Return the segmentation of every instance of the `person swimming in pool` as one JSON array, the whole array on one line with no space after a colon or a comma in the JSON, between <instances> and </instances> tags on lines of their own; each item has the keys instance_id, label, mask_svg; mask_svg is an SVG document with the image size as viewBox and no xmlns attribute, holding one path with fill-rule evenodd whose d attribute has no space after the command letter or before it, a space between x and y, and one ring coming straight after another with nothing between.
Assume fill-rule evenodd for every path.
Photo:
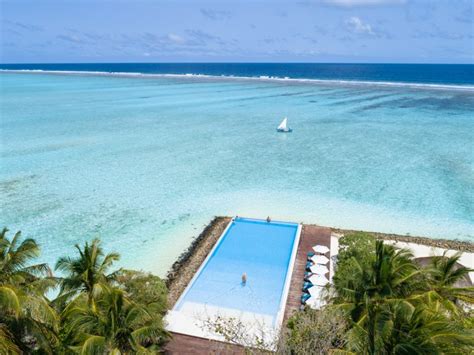
<instances>
[{"instance_id":1,"label":"person swimming in pool","mask_svg":"<svg viewBox=\"0 0 474 355\"><path fill-rule=\"evenodd\" d=\"M242 274L241 281L242 279L241 284L243 286L245 286L247 281L247 275L245 272Z\"/></svg>"}]
</instances>

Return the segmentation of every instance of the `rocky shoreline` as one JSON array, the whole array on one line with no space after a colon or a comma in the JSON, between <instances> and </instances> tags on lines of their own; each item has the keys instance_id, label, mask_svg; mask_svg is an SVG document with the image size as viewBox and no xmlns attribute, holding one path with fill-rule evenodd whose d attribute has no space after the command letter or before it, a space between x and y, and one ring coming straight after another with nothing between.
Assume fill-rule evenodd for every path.
<instances>
[{"instance_id":1,"label":"rocky shoreline","mask_svg":"<svg viewBox=\"0 0 474 355\"><path fill-rule=\"evenodd\" d=\"M401 235L386 233L353 230L334 228L330 228L334 233L347 234L357 232L362 232L370 234L379 239L395 241L413 243L433 247L456 250L464 252L474 252L474 243L472 242L458 240L438 239L434 239L426 237L415 236L405 235Z\"/></svg>"},{"instance_id":2,"label":"rocky shoreline","mask_svg":"<svg viewBox=\"0 0 474 355\"><path fill-rule=\"evenodd\" d=\"M227 226L231 219L230 217L215 217L205 228L198 237L194 239L190 245L178 258L176 262L172 265L170 270L167 275L165 282L168 289L168 305L172 308L195 274Z\"/></svg>"}]
</instances>

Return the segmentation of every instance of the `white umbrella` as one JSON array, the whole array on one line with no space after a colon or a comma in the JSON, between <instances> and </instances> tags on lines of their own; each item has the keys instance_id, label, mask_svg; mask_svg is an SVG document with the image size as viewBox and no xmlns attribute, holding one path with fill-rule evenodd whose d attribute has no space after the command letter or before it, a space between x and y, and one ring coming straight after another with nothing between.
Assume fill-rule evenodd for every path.
<instances>
[{"instance_id":1,"label":"white umbrella","mask_svg":"<svg viewBox=\"0 0 474 355\"><path fill-rule=\"evenodd\" d=\"M320 275L324 275L329 272L329 270L326 266L318 264L316 264L310 267L311 272Z\"/></svg>"},{"instance_id":2,"label":"white umbrella","mask_svg":"<svg viewBox=\"0 0 474 355\"><path fill-rule=\"evenodd\" d=\"M311 259L315 264L319 264L324 265L328 263L329 261L329 260L326 256L322 255L314 255Z\"/></svg>"},{"instance_id":3,"label":"white umbrella","mask_svg":"<svg viewBox=\"0 0 474 355\"><path fill-rule=\"evenodd\" d=\"M315 245L314 247L313 245L313 250L317 253L325 254L331 250L327 247L322 245Z\"/></svg>"},{"instance_id":4,"label":"white umbrella","mask_svg":"<svg viewBox=\"0 0 474 355\"><path fill-rule=\"evenodd\" d=\"M314 297L312 296L306 301L306 305L313 309L319 309L323 307L324 305L324 301L323 301L318 297Z\"/></svg>"},{"instance_id":5,"label":"white umbrella","mask_svg":"<svg viewBox=\"0 0 474 355\"><path fill-rule=\"evenodd\" d=\"M313 286L309 288L308 291L312 298L321 298L321 293L322 295L323 288L319 286Z\"/></svg>"},{"instance_id":6,"label":"white umbrella","mask_svg":"<svg viewBox=\"0 0 474 355\"><path fill-rule=\"evenodd\" d=\"M329 281L325 276L317 275L313 275L309 278L309 282L314 285L317 286L324 286L329 283Z\"/></svg>"}]
</instances>

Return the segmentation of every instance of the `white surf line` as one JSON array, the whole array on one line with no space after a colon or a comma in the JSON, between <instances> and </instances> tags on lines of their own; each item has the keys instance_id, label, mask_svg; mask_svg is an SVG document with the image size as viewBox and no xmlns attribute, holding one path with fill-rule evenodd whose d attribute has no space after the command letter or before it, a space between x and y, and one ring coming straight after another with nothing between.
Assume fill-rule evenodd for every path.
<instances>
[{"instance_id":1,"label":"white surf line","mask_svg":"<svg viewBox=\"0 0 474 355\"><path fill-rule=\"evenodd\" d=\"M127 72L86 71L45 70L39 69L0 69L0 72L17 73L77 75L105 76L138 78L140 77L147 78L197 78L219 80L229 80L256 81L307 83L324 84L349 85L359 86L363 85L372 86L397 87L403 87L423 89L469 91L474 91L474 86L470 85L438 84L423 83L403 82L375 81L353 80L317 79L293 78L287 77L263 76L254 77L244 76L222 75L192 74L194 73L180 74L175 74L171 73L167 74L155 73Z\"/></svg>"}]
</instances>

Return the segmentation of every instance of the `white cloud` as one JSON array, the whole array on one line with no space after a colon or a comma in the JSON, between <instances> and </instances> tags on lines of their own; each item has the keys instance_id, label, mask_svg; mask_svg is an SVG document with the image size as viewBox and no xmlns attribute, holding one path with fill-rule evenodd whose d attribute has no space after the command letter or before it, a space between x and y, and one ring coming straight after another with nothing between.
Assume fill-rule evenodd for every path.
<instances>
[{"instance_id":1,"label":"white cloud","mask_svg":"<svg viewBox=\"0 0 474 355\"><path fill-rule=\"evenodd\" d=\"M169 40L177 44L183 44L185 41L186 40L182 37L178 35L173 33L169 33L167 37Z\"/></svg>"},{"instance_id":2,"label":"white cloud","mask_svg":"<svg viewBox=\"0 0 474 355\"><path fill-rule=\"evenodd\" d=\"M217 20L227 20L231 18L232 17L231 13L227 11L223 11L207 9L201 9L200 11L202 15L208 18L208 19L216 21Z\"/></svg>"},{"instance_id":3,"label":"white cloud","mask_svg":"<svg viewBox=\"0 0 474 355\"><path fill-rule=\"evenodd\" d=\"M338 6L348 7L361 6L379 5L396 4L402 4L406 2L406 0L324 0L326 3Z\"/></svg>"},{"instance_id":4,"label":"white cloud","mask_svg":"<svg viewBox=\"0 0 474 355\"><path fill-rule=\"evenodd\" d=\"M346 23L349 29L353 32L357 33L374 35L375 34L370 24L364 22L358 17L353 16L353 17L346 21Z\"/></svg>"}]
</instances>

